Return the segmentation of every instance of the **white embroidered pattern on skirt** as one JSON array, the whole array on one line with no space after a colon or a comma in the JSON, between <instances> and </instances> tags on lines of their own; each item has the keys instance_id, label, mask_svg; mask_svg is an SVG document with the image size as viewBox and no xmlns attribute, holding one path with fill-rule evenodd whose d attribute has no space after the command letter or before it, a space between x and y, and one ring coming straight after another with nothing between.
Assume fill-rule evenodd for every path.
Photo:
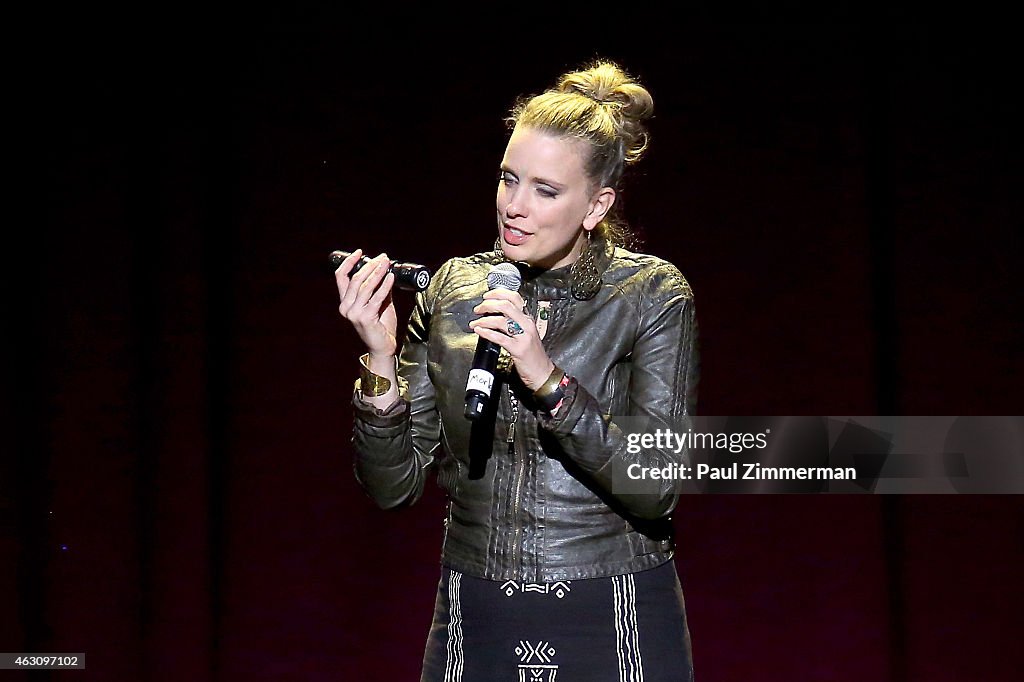
<instances>
[{"instance_id":1,"label":"white embroidered pattern on skirt","mask_svg":"<svg viewBox=\"0 0 1024 682\"><path fill-rule=\"evenodd\" d=\"M555 682L558 669L558 665L551 662L556 652L549 642L539 641L535 644L528 641L520 640L514 651L520 658L520 663L518 667L518 682Z\"/></svg>"},{"instance_id":2,"label":"white embroidered pattern on skirt","mask_svg":"<svg viewBox=\"0 0 1024 682\"><path fill-rule=\"evenodd\" d=\"M534 583L518 582L513 580L509 580L500 585L500 589L508 598L514 594L519 593L533 592L541 594L555 594L557 598L562 599L571 591L571 581L557 581L553 583Z\"/></svg>"},{"instance_id":3,"label":"white embroidered pattern on skirt","mask_svg":"<svg viewBox=\"0 0 1024 682\"><path fill-rule=\"evenodd\" d=\"M616 648L618 657L620 682L643 682L643 664L639 648L637 622L635 588L633 574L612 577L616 639Z\"/></svg>"},{"instance_id":4,"label":"white embroidered pattern on skirt","mask_svg":"<svg viewBox=\"0 0 1024 682\"><path fill-rule=\"evenodd\" d=\"M448 594L450 609L450 621L448 625L447 657L444 682L461 682L464 662L463 653L463 639L461 605L459 599L459 588L462 578L461 574L451 570L448 588Z\"/></svg>"}]
</instances>

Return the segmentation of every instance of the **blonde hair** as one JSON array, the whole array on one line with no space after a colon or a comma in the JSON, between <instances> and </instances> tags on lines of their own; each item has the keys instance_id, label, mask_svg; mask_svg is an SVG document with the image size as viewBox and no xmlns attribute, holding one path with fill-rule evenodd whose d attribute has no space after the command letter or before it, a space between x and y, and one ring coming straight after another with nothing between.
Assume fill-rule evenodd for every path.
<instances>
[{"instance_id":1,"label":"blonde hair","mask_svg":"<svg viewBox=\"0 0 1024 682\"><path fill-rule=\"evenodd\" d=\"M585 171L595 188L610 187L617 190L625 167L636 162L647 148L649 139L643 123L653 113L653 99L648 91L613 62L599 59L578 71L569 72L561 76L556 86L539 95L520 99L513 108L508 121L511 127L520 125L555 134L586 140L592 152L584 165ZM616 201L609 213L596 228L600 235L620 246L630 246L636 240L620 216L620 202Z\"/></svg>"}]
</instances>

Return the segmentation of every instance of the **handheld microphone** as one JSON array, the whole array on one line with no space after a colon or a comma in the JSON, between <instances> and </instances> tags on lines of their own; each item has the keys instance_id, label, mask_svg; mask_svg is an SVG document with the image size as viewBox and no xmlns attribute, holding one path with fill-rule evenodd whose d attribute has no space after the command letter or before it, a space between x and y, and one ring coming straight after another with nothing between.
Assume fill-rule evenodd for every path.
<instances>
[{"instance_id":1,"label":"handheld microphone","mask_svg":"<svg viewBox=\"0 0 1024 682\"><path fill-rule=\"evenodd\" d=\"M473 422L485 413L491 394L497 362L501 347L495 343L481 337L478 341L472 367L469 374L465 398L465 417ZM518 291L522 282L522 276L512 263L501 263L493 267L487 276L488 290L500 288Z\"/></svg>"},{"instance_id":2,"label":"handheld microphone","mask_svg":"<svg viewBox=\"0 0 1024 682\"><path fill-rule=\"evenodd\" d=\"M395 286L401 289L409 291L423 291L427 289L432 276L430 270L422 265L412 263L392 262L388 271L395 275ZM349 251L335 250L330 255L331 264L335 270L340 266L344 259L351 255ZM364 255L355 264L349 275L353 275L369 262L370 258Z\"/></svg>"}]
</instances>

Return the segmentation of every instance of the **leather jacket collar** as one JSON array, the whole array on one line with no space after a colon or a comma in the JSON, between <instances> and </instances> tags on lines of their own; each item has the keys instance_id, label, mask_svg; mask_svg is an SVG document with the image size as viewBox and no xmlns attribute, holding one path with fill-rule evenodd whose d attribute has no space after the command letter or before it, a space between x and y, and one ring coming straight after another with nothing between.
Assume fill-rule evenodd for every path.
<instances>
[{"instance_id":1,"label":"leather jacket collar","mask_svg":"<svg viewBox=\"0 0 1024 682\"><path fill-rule=\"evenodd\" d=\"M498 248L495 252L494 264L505 262L512 262L519 270L523 278L523 286L539 300L556 300L565 298L570 294L578 300L586 300L592 297L597 287L587 286L577 267L579 263L592 263L596 271L596 286L600 286L600 280L611 263L615 245L600 236L594 236L589 242L587 255L581 257L577 263L554 269L548 269L530 266L525 263L509 261Z\"/></svg>"}]
</instances>

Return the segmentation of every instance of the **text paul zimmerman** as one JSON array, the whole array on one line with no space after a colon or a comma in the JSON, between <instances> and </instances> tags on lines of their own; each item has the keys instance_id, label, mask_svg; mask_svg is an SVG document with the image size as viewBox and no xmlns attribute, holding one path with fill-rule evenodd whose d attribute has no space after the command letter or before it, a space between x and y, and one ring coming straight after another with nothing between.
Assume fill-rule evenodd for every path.
<instances>
[{"instance_id":1,"label":"text paul zimmerman","mask_svg":"<svg viewBox=\"0 0 1024 682\"><path fill-rule=\"evenodd\" d=\"M627 474L630 479L637 480L651 479L674 480L817 480L821 479L836 480L855 480L857 477L855 467L775 467L763 466L758 463L736 463L726 466L714 466L707 464L697 464L696 467L675 463L660 467L646 467L634 462L627 467Z\"/></svg>"},{"instance_id":2,"label":"text paul zimmerman","mask_svg":"<svg viewBox=\"0 0 1024 682\"><path fill-rule=\"evenodd\" d=\"M858 478L854 467L770 467L755 463L737 463L721 466L701 463L694 466L674 462L660 467L646 467L638 463L632 463L627 468L627 476L633 480L657 479L664 480L851 480ZM673 431L666 428L650 433L628 433L626 451L631 454L639 454L644 449L656 448L673 451L677 454L688 448L714 450L725 450L734 454L750 449L765 449L770 428L761 433L709 433L695 432L691 429Z\"/></svg>"}]
</instances>

